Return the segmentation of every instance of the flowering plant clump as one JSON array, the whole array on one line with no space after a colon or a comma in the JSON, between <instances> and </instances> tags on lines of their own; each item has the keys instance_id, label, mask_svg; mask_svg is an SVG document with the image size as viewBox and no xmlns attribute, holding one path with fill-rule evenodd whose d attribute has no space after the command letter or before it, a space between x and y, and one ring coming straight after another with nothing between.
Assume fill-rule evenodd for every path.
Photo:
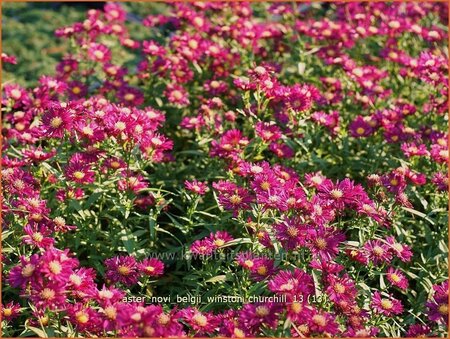
<instances>
[{"instance_id":1,"label":"flowering plant clump","mask_svg":"<svg viewBox=\"0 0 450 339\"><path fill-rule=\"evenodd\" d=\"M124 5L108 2L102 10L88 10L85 19L57 29L55 35L71 47L50 74L41 74L38 82L30 87L6 81L2 90L3 135L2 154L2 328L4 336L77 337L171 337L175 336L226 337L390 337L447 336L448 316L447 206L448 202L448 76L447 33L448 8L446 3L243 3L198 2L165 4L163 13L140 17L127 14ZM11 56L6 48L1 61L20 67L20 55ZM136 19L145 33L145 38L133 36Z\"/></svg>"}]
</instances>

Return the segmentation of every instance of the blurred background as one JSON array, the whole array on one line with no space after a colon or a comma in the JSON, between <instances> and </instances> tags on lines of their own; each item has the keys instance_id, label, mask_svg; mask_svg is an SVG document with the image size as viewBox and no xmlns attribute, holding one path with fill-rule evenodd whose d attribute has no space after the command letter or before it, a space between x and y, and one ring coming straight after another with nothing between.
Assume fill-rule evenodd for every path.
<instances>
[{"instance_id":1,"label":"blurred background","mask_svg":"<svg viewBox=\"0 0 450 339\"><path fill-rule=\"evenodd\" d=\"M73 24L75 22L84 20L86 12L89 8L102 9L105 2L66 2L28 3L24 2L16 3L1 3L2 9L2 52L12 55L17 56L17 65L4 64L4 70L2 74L2 83L15 82L23 86L33 86L42 74L54 74L55 65L61 57L70 50L70 41L56 38L54 33L57 28ZM126 25L133 33L133 38L140 40L146 38L148 28L140 25L139 21L148 15L162 13L167 10L167 6L163 3L128 2L122 4L129 13L129 20Z\"/></svg>"}]
</instances>

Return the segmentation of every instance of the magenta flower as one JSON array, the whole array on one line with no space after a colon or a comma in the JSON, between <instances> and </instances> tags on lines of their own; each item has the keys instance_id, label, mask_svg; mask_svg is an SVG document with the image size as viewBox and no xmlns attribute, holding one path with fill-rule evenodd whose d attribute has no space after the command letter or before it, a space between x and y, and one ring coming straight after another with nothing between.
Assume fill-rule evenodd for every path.
<instances>
[{"instance_id":1,"label":"magenta flower","mask_svg":"<svg viewBox=\"0 0 450 339\"><path fill-rule=\"evenodd\" d=\"M155 258L149 258L144 260L138 264L138 270L149 276L159 276L163 274L164 270L164 266L163 262Z\"/></svg>"},{"instance_id":2,"label":"magenta flower","mask_svg":"<svg viewBox=\"0 0 450 339\"><path fill-rule=\"evenodd\" d=\"M88 49L88 55L89 59L95 61L103 63L110 61L111 57L111 52L105 45L97 43L91 43Z\"/></svg>"},{"instance_id":3,"label":"magenta flower","mask_svg":"<svg viewBox=\"0 0 450 339\"><path fill-rule=\"evenodd\" d=\"M121 283L130 286L136 284L139 278L138 271L138 265L134 257L130 256L117 256L112 258L105 260L106 272L105 277L112 283Z\"/></svg>"},{"instance_id":4,"label":"magenta flower","mask_svg":"<svg viewBox=\"0 0 450 339\"><path fill-rule=\"evenodd\" d=\"M388 317L395 315L401 314L403 311L403 307L402 303L398 300L389 295L388 297L384 298L382 297L380 292L376 291L373 295L371 305L375 312L382 314Z\"/></svg>"},{"instance_id":5,"label":"magenta flower","mask_svg":"<svg viewBox=\"0 0 450 339\"><path fill-rule=\"evenodd\" d=\"M392 267L389 267L386 276L390 283L395 286L399 287L401 289L405 290L407 289L409 284L407 279L403 273L399 270Z\"/></svg>"},{"instance_id":6,"label":"magenta flower","mask_svg":"<svg viewBox=\"0 0 450 339\"><path fill-rule=\"evenodd\" d=\"M200 182L196 180L191 181L187 181L187 179L184 183L186 188L187 189L195 193L200 195L204 195L207 192L208 188L207 183L205 182Z\"/></svg>"}]
</instances>

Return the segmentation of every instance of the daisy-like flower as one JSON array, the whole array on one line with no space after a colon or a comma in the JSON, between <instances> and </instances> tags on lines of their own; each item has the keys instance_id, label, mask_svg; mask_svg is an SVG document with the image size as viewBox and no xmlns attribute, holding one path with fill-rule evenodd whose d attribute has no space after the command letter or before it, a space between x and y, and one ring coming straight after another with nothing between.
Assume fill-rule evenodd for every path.
<instances>
[{"instance_id":1,"label":"daisy-like flower","mask_svg":"<svg viewBox=\"0 0 450 339\"><path fill-rule=\"evenodd\" d=\"M380 292L376 291L373 295L371 304L371 308L373 308L376 313L379 313L389 317L403 313L403 307L402 303L398 300L389 295L388 297L383 298Z\"/></svg>"},{"instance_id":2,"label":"daisy-like flower","mask_svg":"<svg viewBox=\"0 0 450 339\"><path fill-rule=\"evenodd\" d=\"M95 178L95 172L91 169L90 165L85 163L79 162L72 162L66 167L65 171L65 175L67 179L76 183L81 184L85 184L94 182Z\"/></svg>"},{"instance_id":3,"label":"daisy-like flower","mask_svg":"<svg viewBox=\"0 0 450 339\"><path fill-rule=\"evenodd\" d=\"M77 267L79 263L77 259L71 258L69 256L69 250L62 251L54 248L51 248L46 250L40 259L39 272L41 275L46 277L49 281L53 281L61 283L65 283L73 272L73 269Z\"/></svg>"},{"instance_id":4,"label":"daisy-like flower","mask_svg":"<svg viewBox=\"0 0 450 339\"><path fill-rule=\"evenodd\" d=\"M195 308L189 307L179 312L180 314L187 323L196 333L198 335L209 333L213 331L218 324L218 318L211 314L207 312L201 312Z\"/></svg>"},{"instance_id":5,"label":"daisy-like flower","mask_svg":"<svg viewBox=\"0 0 450 339\"><path fill-rule=\"evenodd\" d=\"M448 298L449 289L448 284L448 279L441 284L433 286L434 294L431 300L428 300L425 305L428 309L428 319L434 322L439 323L444 323L448 325L449 316L448 318L449 311Z\"/></svg>"},{"instance_id":6,"label":"daisy-like flower","mask_svg":"<svg viewBox=\"0 0 450 339\"><path fill-rule=\"evenodd\" d=\"M208 191L208 187L206 182L200 182L196 180L191 181L187 181L187 179L184 183L186 189L187 189L199 195L203 195Z\"/></svg>"},{"instance_id":7,"label":"daisy-like flower","mask_svg":"<svg viewBox=\"0 0 450 339\"><path fill-rule=\"evenodd\" d=\"M242 310L239 311L238 321L244 325L243 327L256 331L262 326L266 326L273 329L277 327L278 321L278 315L281 310L281 307L274 303L271 302L267 303L255 303L247 304L243 306Z\"/></svg>"},{"instance_id":8,"label":"daisy-like flower","mask_svg":"<svg viewBox=\"0 0 450 339\"><path fill-rule=\"evenodd\" d=\"M234 215L237 215L238 211L248 209L250 208L250 203L253 202L253 198L247 190L241 187L237 187L234 190L226 192L220 193L218 197L219 203L226 209L234 211Z\"/></svg>"},{"instance_id":9,"label":"daisy-like flower","mask_svg":"<svg viewBox=\"0 0 450 339\"><path fill-rule=\"evenodd\" d=\"M69 109L61 105L54 104L49 107L42 117L42 122L43 132L46 137L53 138L62 138L66 131L70 131L72 127L72 116Z\"/></svg>"},{"instance_id":10,"label":"daisy-like flower","mask_svg":"<svg viewBox=\"0 0 450 339\"><path fill-rule=\"evenodd\" d=\"M392 259L392 254L389 246L380 240L376 239L374 240L369 240L364 244L363 249L366 255L369 259L371 261L376 265L380 265L384 263L389 263Z\"/></svg>"},{"instance_id":11,"label":"daisy-like flower","mask_svg":"<svg viewBox=\"0 0 450 339\"><path fill-rule=\"evenodd\" d=\"M121 283L128 286L134 285L138 281L139 277L138 272L138 265L134 257L130 256L118 256L105 260L106 272L106 278L113 283Z\"/></svg>"},{"instance_id":12,"label":"daisy-like flower","mask_svg":"<svg viewBox=\"0 0 450 339\"><path fill-rule=\"evenodd\" d=\"M30 298L31 302L41 309L49 308L50 310L54 310L65 307L67 304L67 292L65 289L65 283L55 281L53 282L45 283L41 282L33 284L30 291Z\"/></svg>"},{"instance_id":13,"label":"daisy-like flower","mask_svg":"<svg viewBox=\"0 0 450 339\"><path fill-rule=\"evenodd\" d=\"M25 288L31 280L36 278L38 273L37 272L37 268L39 264L39 254L34 254L28 258L24 256L20 256L20 264L12 268L9 274L8 278L8 282L12 287L19 288L17 287Z\"/></svg>"},{"instance_id":14,"label":"daisy-like flower","mask_svg":"<svg viewBox=\"0 0 450 339\"><path fill-rule=\"evenodd\" d=\"M47 226L43 227L39 227L31 224L29 224L24 227L24 232L25 234L22 239L23 243L41 248L48 248L54 245L54 239L51 235L51 230Z\"/></svg>"},{"instance_id":15,"label":"daisy-like flower","mask_svg":"<svg viewBox=\"0 0 450 339\"><path fill-rule=\"evenodd\" d=\"M411 249L408 245L397 242L393 236L390 236L385 239L390 252L402 261L405 262L410 262L413 255Z\"/></svg>"},{"instance_id":16,"label":"daisy-like flower","mask_svg":"<svg viewBox=\"0 0 450 339\"><path fill-rule=\"evenodd\" d=\"M293 271L289 271L285 270L281 271L277 274L268 282L268 286L269 290L275 293L282 294L287 296L289 300L301 300L301 296L303 300L307 300L308 295L314 294L314 282L312 277L304 271L297 268Z\"/></svg>"},{"instance_id":17,"label":"daisy-like flower","mask_svg":"<svg viewBox=\"0 0 450 339\"><path fill-rule=\"evenodd\" d=\"M283 222L273 225L275 232L275 236L281 243L284 249L288 250L292 250L306 243L307 234L309 227L298 220L294 218L286 218Z\"/></svg>"},{"instance_id":18,"label":"daisy-like flower","mask_svg":"<svg viewBox=\"0 0 450 339\"><path fill-rule=\"evenodd\" d=\"M73 305L67 305L67 312L69 319L71 323L77 330L81 332L88 331L98 331L100 326L100 320L101 322L100 315L94 309L90 307L86 307L78 302L77 304Z\"/></svg>"},{"instance_id":19,"label":"daisy-like flower","mask_svg":"<svg viewBox=\"0 0 450 339\"><path fill-rule=\"evenodd\" d=\"M218 248L233 240L233 238L228 232L224 231L218 231L214 233L212 233L210 234L209 238L214 245L215 246Z\"/></svg>"},{"instance_id":20,"label":"daisy-like flower","mask_svg":"<svg viewBox=\"0 0 450 339\"><path fill-rule=\"evenodd\" d=\"M260 258L255 258L253 261L253 265L249 269L251 273L251 278L257 281L261 281L275 273L276 270L274 266L274 260L267 258L262 257Z\"/></svg>"},{"instance_id":21,"label":"daisy-like flower","mask_svg":"<svg viewBox=\"0 0 450 339\"><path fill-rule=\"evenodd\" d=\"M109 62L111 58L111 51L105 45L97 43L91 43L89 46L88 51L88 55L89 59L95 61L103 63Z\"/></svg>"},{"instance_id":22,"label":"daisy-like flower","mask_svg":"<svg viewBox=\"0 0 450 339\"><path fill-rule=\"evenodd\" d=\"M350 123L349 128L350 135L357 138L366 137L367 137L374 133L374 129L373 128L364 116L358 116Z\"/></svg>"},{"instance_id":23,"label":"daisy-like flower","mask_svg":"<svg viewBox=\"0 0 450 339\"><path fill-rule=\"evenodd\" d=\"M339 326L336 321L336 317L331 314L327 312L323 312L313 309L313 310L307 319L308 326L310 331L317 334L326 334L326 336L334 335L339 333Z\"/></svg>"},{"instance_id":24,"label":"daisy-like flower","mask_svg":"<svg viewBox=\"0 0 450 339\"><path fill-rule=\"evenodd\" d=\"M406 290L408 287L408 281L404 274L399 270L392 267L389 267L386 276L390 283L395 286L399 287L401 289Z\"/></svg>"},{"instance_id":25,"label":"daisy-like flower","mask_svg":"<svg viewBox=\"0 0 450 339\"><path fill-rule=\"evenodd\" d=\"M326 291L329 296L330 300L336 303L343 301L350 303L350 302L354 301L357 295L357 290L355 286L355 282L346 274L342 277L338 277L334 275L330 275L328 278L328 286Z\"/></svg>"},{"instance_id":26,"label":"daisy-like flower","mask_svg":"<svg viewBox=\"0 0 450 339\"><path fill-rule=\"evenodd\" d=\"M209 255L213 253L216 247L213 242L212 240L207 238L207 239L200 240L194 241L195 242L191 245L190 250L193 254L202 255Z\"/></svg>"},{"instance_id":27,"label":"daisy-like flower","mask_svg":"<svg viewBox=\"0 0 450 339\"><path fill-rule=\"evenodd\" d=\"M323 260L327 261L337 256L339 252L338 245L345 240L345 235L338 230L331 227L319 227L321 228L310 230L309 232L308 241L308 245L314 257L319 257Z\"/></svg>"},{"instance_id":28,"label":"daisy-like flower","mask_svg":"<svg viewBox=\"0 0 450 339\"><path fill-rule=\"evenodd\" d=\"M1 310L2 315L2 319L5 319L6 321L10 321L16 318L20 315L20 311L21 309L19 304L15 304L14 302L9 302L8 304L4 305L2 305Z\"/></svg>"},{"instance_id":29,"label":"daisy-like flower","mask_svg":"<svg viewBox=\"0 0 450 339\"><path fill-rule=\"evenodd\" d=\"M149 258L144 260L138 264L138 270L149 276L159 276L163 274L164 270L164 263L161 261L155 258Z\"/></svg>"},{"instance_id":30,"label":"daisy-like flower","mask_svg":"<svg viewBox=\"0 0 450 339\"><path fill-rule=\"evenodd\" d=\"M188 92L186 91L184 87L181 86L176 84L169 84L166 89L164 93L169 102L180 106L185 106L189 104Z\"/></svg>"}]
</instances>

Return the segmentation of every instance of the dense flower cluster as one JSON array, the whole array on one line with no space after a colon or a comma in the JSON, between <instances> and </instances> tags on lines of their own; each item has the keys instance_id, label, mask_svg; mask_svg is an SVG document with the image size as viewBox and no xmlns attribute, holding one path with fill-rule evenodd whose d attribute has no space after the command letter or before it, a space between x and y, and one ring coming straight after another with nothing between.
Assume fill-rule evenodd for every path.
<instances>
[{"instance_id":1,"label":"dense flower cluster","mask_svg":"<svg viewBox=\"0 0 450 339\"><path fill-rule=\"evenodd\" d=\"M54 75L42 75L33 89L9 82L2 87L3 136L2 155L3 288L2 323L6 336L88 337L92 336L141 337L209 336L234 337L351 337L446 336L448 323L447 194L448 137L446 112L448 103L447 3L357 3L317 4L196 2L165 4L163 13L141 18L129 15L122 4L107 3L102 10L88 10L85 20L55 30L57 38L69 40L73 46L56 66ZM145 38L135 38L131 23L144 26ZM20 59L2 52L2 63L20 64Z\"/></svg>"}]
</instances>

